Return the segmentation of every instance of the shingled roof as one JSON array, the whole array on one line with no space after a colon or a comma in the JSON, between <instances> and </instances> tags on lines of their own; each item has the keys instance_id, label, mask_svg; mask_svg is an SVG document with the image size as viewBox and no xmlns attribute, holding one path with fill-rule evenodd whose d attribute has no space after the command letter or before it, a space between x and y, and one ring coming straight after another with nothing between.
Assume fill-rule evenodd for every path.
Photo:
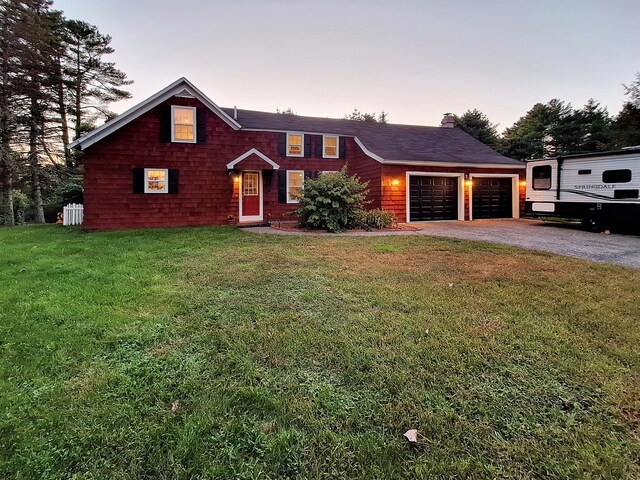
<instances>
[{"instance_id":1,"label":"shingled roof","mask_svg":"<svg viewBox=\"0 0 640 480\"><path fill-rule=\"evenodd\" d=\"M384 124L338 119L292 115L237 109L236 121L241 125L243 130L294 131L303 133L336 134L355 137L368 153L385 163L399 162L404 163L432 162L437 163L483 164L524 166L523 162L505 157L461 130L456 128L450 128L394 124ZM234 118L234 108L221 108L228 115Z\"/></svg>"}]
</instances>

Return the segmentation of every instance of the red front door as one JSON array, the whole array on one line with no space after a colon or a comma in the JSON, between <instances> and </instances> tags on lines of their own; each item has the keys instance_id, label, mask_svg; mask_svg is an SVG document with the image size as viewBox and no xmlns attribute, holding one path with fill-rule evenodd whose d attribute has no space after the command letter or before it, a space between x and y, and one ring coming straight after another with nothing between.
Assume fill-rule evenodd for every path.
<instances>
[{"instance_id":1,"label":"red front door","mask_svg":"<svg viewBox=\"0 0 640 480\"><path fill-rule=\"evenodd\" d=\"M261 196L260 187L260 176L258 172L243 172L242 175L241 193L242 197L241 212L241 217L259 217L261 208L260 207Z\"/></svg>"}]
</instances>

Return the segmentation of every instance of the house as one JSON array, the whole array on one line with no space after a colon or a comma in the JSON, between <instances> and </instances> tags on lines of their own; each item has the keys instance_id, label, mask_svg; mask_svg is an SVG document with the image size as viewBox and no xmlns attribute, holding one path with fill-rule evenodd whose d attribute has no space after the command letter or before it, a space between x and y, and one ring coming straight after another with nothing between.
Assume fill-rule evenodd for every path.
<instances>
[{"instance_id":1,"label":"house","mask_svg":"<svg viewBox=\"0 0 640 480\"><path fill-rule=\"evenodd\" d=\"M84 225L86 229L214 224L227 223L229 216L239 223L253 223L282 219L285 213L295 208L295 192L304 187L304 182L324 172L338 171L346 163L349 172L369 182L370 208L380 208L392 212L399 222L489 218L518 218L523 207L525 164L505 157L453 126L452 116L445 117L441 127L367 123L341 119L317 118L219 107L185 78L181 78L146 100L70 144L84 153Z\"/></svg>"}]
</instances>

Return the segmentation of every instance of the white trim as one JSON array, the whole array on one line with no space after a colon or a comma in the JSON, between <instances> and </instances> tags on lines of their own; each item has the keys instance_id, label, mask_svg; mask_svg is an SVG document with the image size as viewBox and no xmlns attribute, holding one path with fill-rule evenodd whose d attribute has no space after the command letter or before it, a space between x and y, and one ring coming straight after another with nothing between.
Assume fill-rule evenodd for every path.
<instances>
[{"instance_id":1,"label":"white trim","mask_svg":"<svg viewBox=\"0 0 640 480\"><path fill-rule=\"evenodd\" d=\"M393 160L379 160L385 164L404 165L427 166L435 167L439 166L454 167L470 167L478 169L486 168L517 169L526 169L526 165L508 164L494 164L472 163L441 162L410 161Z\"/></svg>"},{"instance_id":2,"label":"white trim","mask_svg":"<svg viewBox=\"0 0 640 480\"><path fill-rule=\"evenodd\" d=\"M519 196L519 174L495 174L475 173L471 173L468 178L472 181L474 177L481 178L512 178L512 219L520 219ZM469 188L469 220L473 220L473 183Z\"/></svg>"},{"instance_id":3,"label":"white trim","mask_svg":"<svg viewBox=\"0 0 640 480\"><path fill-rule=\"evenodd\" d=\"M197 127L196 123L197 121L196 108L192 107L176 105L171 105L171 141L174 143L196 143ZM193 140L181 140L175 138L175 110L188 110L192 111L193 125L192 123L193 131Z\"/></svg>"},{"instance_id":4,"label":"white trim","mask_svg":"<svg viewBox=\"0 0 640 480\"><path fill-rule=\"evenodd\" d=\"M383 158L375 154L366 148L362 142L360 141L358 137L354 137L354 139L356 143L362 150L366 155L375 160L381 163L387 163Z\"/></svg>"},{"instance_id":5,"label":"white trim","mask_svg":"<svg viewBox=\"0 0 640 480\"><path fill-rule=\"evenodd\" d=\"M338 135L327 135L323 134L322 137L322 158L335 159L339 158L340 142L340 136ZM336 142L336 146L335 147L336 151L336 155L327 155L325 152L325 139L327 139L328 138L335 138Z\"/></svg>"},{"instance_id":6,"label":"white trim","mask_svg":"<svg viewBox=\"0 0 640 480\"><path fill-rule=\"evenodd\" d=\"M159 168L144 168L144 193L155 194L164 194L168 193L169 189L169 169ZM165 185L163 190L148 190L148 171L163 171L165 176Z\"/></svg>"},{"instance_id":7,"label":"white trim","mask_svg":"<svg viewBox=\"0 0 640 480\"><path fill-rule=\"evenodd\" d=\"M278 164L262 153L255 148L252 148L232 161L227 164L227 169L230 170L234 168L237 164L254 153L256 155L266 162L272 166L274 170L278 170L280 167Z\"/></svg>"},{"instance_id":8,"label":"white trim","mask_svg":"<svg viewBox=\"0 0 640 480\"><path fill-rule=\"evenodd\" d=\"M199 100L235 130L239 130L242 126L227 114L189 81L186 78L182 77L155 94L92 131L76 140L68 145L70 149L78 147L84 149L92 145L170 98L185 91Z\"/></svg>"},{"instance_id":9,"label":"white trim","mask_svg":"<svg viewBox=\"0 0 640 480\"><path fill-rule=\"evenodd\" d=\"M458 221L465 221L464 210L464 202L465 198L464 183L464 173L433 172L425 172L407 171L405 182L406 222L411 224L410 215L410 184L409 186L410 176L420 176L443 177L458 177Z\"/></svg>"},{"instance_id":10,"label":"white trim","mask_svg":"<svg viewBox=\"0 0 640 480\"><path fill-rule=\"evenodd\" d=\"M263 221L263 191L262 172L253 170L240 171L239 192L239 218L238 216L240 222ZM243 216L242 214L243 184L242 186L243 178L243 173L258 173L259 203L259 215L247 216Z\"/></svg>"},{"instance_id":11,"label":"white trim","mask_svg":"<svg viewBox=\"0 0 640 480\"><path fill-rule=\"evenodd\" d=\"M290 199L289 190L289 174L292 173L301 173L302 175L302 189L304 189L305 177L304 170L287 170L286 173L286 199L288 204L295 204L299 203L299 200L295 199Z\"/></svg>"},{"instance_id":12,"label":"white trim","mask_svg":"<svg viewBox=\"0 0 640 480\"><path fill-rule=\"evenodd\" d=\"M305 134L300 132L287 132L286 137L286 152L285 152L287 157L304 157L305 141ZM293 154L289 153L289 149L290 145L289 141L289 137L294 135L301 137L300 150L301 154Z\"/></svg>"}]
</instances>

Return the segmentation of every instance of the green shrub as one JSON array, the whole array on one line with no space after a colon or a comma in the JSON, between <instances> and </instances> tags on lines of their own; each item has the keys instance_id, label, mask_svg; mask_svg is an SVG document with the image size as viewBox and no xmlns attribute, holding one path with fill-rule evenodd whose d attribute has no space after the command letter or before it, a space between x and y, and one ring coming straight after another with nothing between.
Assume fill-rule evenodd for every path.
<instances>
[{"instance_id":1,"label":"green shrub","mask_svg":"<svg viewBox=\"0 0 640 480\"><path fill-rule=\"evenodd\" d=\"M358 222L360 227L367 230L389 228L396 224L395 216L391 213L380 209L374 209L370 210L363 210L358 213Z\"/></svg>"},{"instance_id":2,"label":"green shrub","mask_svg":"<svg viewBox=\"0 0 640 480\"><path fill-rule=\"evenodd\" d=\"M339 232L349 228L357 227L360 212L365 203L365 199L368 192L368 183L363 183L355 176L348 176L344 166L339 172L328 174L322 174L316 179L305 179L304 190L298 195L299 201L299 206L292 214L298 215L301 226L314 229L325 229L330 232Z\"/></svg>"},{"instance_id":3,"label":"green shrub","mask_svg":"<svg viewBox=\"0 0 640 480\"><path fill-rule=\"evenodd\" d=\"M15 189L12 193L13 201L13 207L15 224L18 225L25 223L25 213L29 205L29 199L25 194Z\"/></svg>"}]
</instances>

